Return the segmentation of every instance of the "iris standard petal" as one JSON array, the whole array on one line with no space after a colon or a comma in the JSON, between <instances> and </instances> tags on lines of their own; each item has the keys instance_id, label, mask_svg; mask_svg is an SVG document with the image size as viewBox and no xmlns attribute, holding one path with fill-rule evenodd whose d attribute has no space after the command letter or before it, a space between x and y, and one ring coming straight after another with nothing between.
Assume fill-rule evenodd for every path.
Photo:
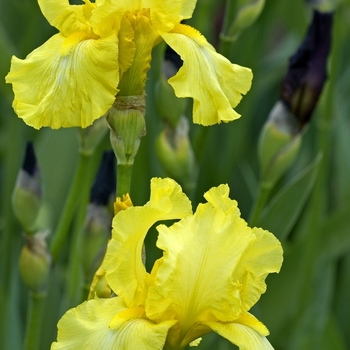
<instances>
[{"instance_id":1,"label":"iris standard petal","mask_svg":"<svg viewBox=\"0 0 350 350\"><path fill-rule=\"evenodd\" d=\"M184 19L184 14L188 18L190 18L194 9L196 1L170 0L150 0L146 2L150 3L149 4L151 21L152 21L152 25L157 31L167 32L173 29L175 25L180 23L180 21ZM192 8L192 12L190 11Z\"/></svg>"},{"instance_id":2,"label":"iris standard petal","mask_svg":"<svg viewBox=\"0 0 350 350\"><path fill-rule=\"evenodd\" d=\"M252 77L252 73L250 69L234 64L218 53L214 49L198 31L188 26L179 24L170 33L159 33L169 46L170 46L180 55L184 63L177 74L168 81L175 90L176 97L192 97L194 101L193 112L193 122L204 125L213 125L222 121L227 122L241 117L233 108L237 106L241 99L243 94L247 93L251 86Z\"/></svg>"},{"instance_id":3,"label":"iris standard petal","mask_svg":"<svg viewBox=\"0 0 350 350\"><path fill-rule=\"evenodd\" d=\"M121 296L129 307L143 305L147 289L147 281L149 277L142 262L141 255L143 243L145 237L150 227L159 220L178 219L191 214L191 204L189 200L183 193L180 186L174 181L170 179L156 179L151 180L151 199L144 207L132 207L120 212L114 217L113 222L112 238L108 246L105 260L106 276L108 284L117 295Z\"/></svg>"},{"instance_id":4,"label":"iris standard petal","mask_svg":"<svg viewBox=\"0 0 350 350\"><path fill-rule=\"evenodd\" d=\"M57 342L52 344L51 350L68 350L72 349L87 350L93 350L100 349L109 350L116 349L120 350L139 349L151 350L158 349L162 349L167 335L168 330L176 321L168 321L157 324L145 319L139 317L141 313L137 310L127 309L124 303L117 297L107 299L92 299L67 312L61 319L58 324L58 335Z\"/></svg>"},{"instance_id":5,"label":"iris standard petal","mask_svg":"<svg viewBox=\"0 0 350 350\"><path fill-rule=\"evenodd\" d=\"M119 79L117 51L117 41L114 35L99 40L84 33L77 33L67 37L60 34L53 35L48 41L28 55L23 61L15 57L12 58L10 73L6 76L6 82L12 83L15 96L13 106L17 114L29 125L38 129L45 125L55 129L62 127L70 127L77 126L86 127L92 124L94 120L104 115L114 102Z\"/></svg>"},{"instance_id":6,"label":"iris standard petal","mask_svg":"<svg viewBox=\"0 0 350 350\"><path fill-rule=\"evenodd\" d=\"M223 321L235 320L241 314L241 301L237 284L232 282L232 272L241 261L241 256L255 238L245 222L234 212L228 215L218 208L214 208L211 203L199 205L194 215L183 219L169 228L164 225L158 226L159 235L157 246L164 251L163 261L158 268L156 275L157 285L150 287L146 304L146 314L152 320L175 318L180 320L180 327L189 330L193 324L199 321L219 319Z\"/></svg>"},{"instance_id":7,"label":"iris standard petal","mask_svg":"<svg viewBox=\"0 0 350 350\"><path fill-rule=\"evenodd\" d=\"M265 326L252 315L248 313L243 316L235 322L230 323L212 322L205 322L204 324L223 337L227 339L232 343L238 346L240 350L273 350L273 348L265 336L269 334Z\"/></svg>"},{"instance_id":8,"label":"iris standard petal","mask_svg":"<svg viewBox=\"0 0 350 350\"><path fill-rule=\"evenodd\" d=\"M95 3L91 3L89 0L85 0L85 4L79 5L70 5L68 0L38 0L39 5L41 10L43 14L50 24L59 30L63 34L67 36L75 32L91 32L91 28L89 23L92 10L96 7Z\"/></svg>"}]
</instances>

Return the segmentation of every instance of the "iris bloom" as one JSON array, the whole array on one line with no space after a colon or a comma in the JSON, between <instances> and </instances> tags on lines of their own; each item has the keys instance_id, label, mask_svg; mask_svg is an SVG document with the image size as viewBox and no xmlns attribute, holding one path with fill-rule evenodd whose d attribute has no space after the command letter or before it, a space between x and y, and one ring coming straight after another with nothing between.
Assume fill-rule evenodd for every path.
<instances>
[{"instance_id":1,"label":"iris bloom","mask_svg":"<svg viewBox=\"0 0 350 350\"><path fill-rule=\"evenodd\" d=\"M152 179L150 201L143 207L130 207L114 216L112 238L108 246L104 264L107 282L117 296L105 299L94 298L68 311L58 323L58 339L50 349L183 349L189 344L196 345L203 334L214 331L243 349L252 350L273 349L266 337L269 330L248 311L266 290L265 279L270 272L279 272L282 261L282 249L279 241L269 232L259 228L250 229L240 215L236 201L229 199L229 187L225 184L210 190L204 195L208 202L199 205L196 212L192 214L191 203L176 182L170 179ZM149 228L159 220L182 219L168 228L164 223L156 227L159 233L157 247L163 251L163 256L155 262L151 273L146 271L141 258L143 242Z\"/></svg>"},{"instance_id":2,"label":"iris bloom","mask_svg":"<svg viewBox=\"0 0 350 350\"><path fill-rule=\"evenodd\" d=\"M180 22L191 17L197 0L97 0L93 2L87 0L81 5L70 5L68 0L38 0L42 12L52 26L60 31L41 46L32 52L23 60L13 57L10 72L6 78L7 83L12 83L15 96L13 106L17 114L29 125L38 129L45 125L54 128L79 126L86 127L105 114L112 105L116 95L142 95L151 58L152 48L162 40L172 47L180 55L184 62L183 66L170 81L178 97L192 97L194 101L193 118L195 123L207 125L230 121L240 117L233 109L250 88L252 76L251 70L231 63L217 52L198 31Z\"/></svg>"}]
</instances>

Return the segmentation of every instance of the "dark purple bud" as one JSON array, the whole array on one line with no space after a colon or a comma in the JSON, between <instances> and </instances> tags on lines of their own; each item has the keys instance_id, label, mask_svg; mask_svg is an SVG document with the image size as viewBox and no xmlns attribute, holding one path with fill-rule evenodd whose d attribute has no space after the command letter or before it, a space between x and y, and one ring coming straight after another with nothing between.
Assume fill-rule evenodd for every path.
<instances>
[{"instance_id":1,"label":"dark purple bud","mask_svg":"<svg viewBox=\"0 0 350 350\"><path fill-rule=\"evenodd\" d=\"M109 202L110 195L115 192L116 177L115 174L115 157L113 151L104 152L102 160L100 166L90 193L90 202L95 204L100 205L106 206Z\"/></svg>"},{"instance_id":2,"label":"dark purple bud","mask_svg":"<svg viewBox=\"0 0 350 350\"><path fill-rule=\"evenodd\" d=\"M27 142L24 160L23 159L22 169L31 176L34 176L37 170L37 163L32 142Z\"/></svg>"},{"instance_id":3,"label":"dark purple bud","mask_svg":"<svg viewBox=\"0 0 350 350\"><path fill-rule=\"evenodd\" d=\"M314 10L312 23L309 27L305 38L298 50L290 59L288 71L282 85L281 99L286 105L297 120L299 125L300 131L310 119L323 88L323 86L327 78L326 66L331 44L331 36L333 13L322 13Z\"/></svg>"}]
</instances>

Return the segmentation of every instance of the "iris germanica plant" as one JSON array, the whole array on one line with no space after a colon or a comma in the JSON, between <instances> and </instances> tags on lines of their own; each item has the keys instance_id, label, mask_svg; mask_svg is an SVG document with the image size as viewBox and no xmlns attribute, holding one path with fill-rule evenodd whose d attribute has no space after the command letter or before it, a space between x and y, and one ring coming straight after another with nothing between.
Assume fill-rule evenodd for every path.
<instances>
[{"instance_id":1,"label":"iris germanica plant","mask_svg":"<svg viewBox=\"0 0 350 350\"><path fill-rule=\"evenodd\" d=\"M233 110L245 93L250 89L252 77L251 70L231 63L217 52L197 30L180 22L191 17L196 4L196 0L97 0L93 2L87 0L81 5L70 5L68 0L38 0L42 12L52 26L60 31L41 46L28 55L25 60L12 57L11 70L6 79L8 83L12 83L15 96L13 106L17 114L29 125L38 129L44 126L48 126L54 129L73 126L86 127L105 114L113 104L116 95L125 96L143 95L147 72L150 66L152 48L163 40L179 54L185 63L176 75L169 80L178 97L190 97L194 99L193 112L193 121L206 126L239 118L239 114Z\"/></svg>"},{"instance_id":2,"label":"iris germanica plant","mask_svg":"<svg viewBox=\"0 0 350 350\"><path fill-rule=\"evenodd\" d=\"M112 238L108 246L103 265L106 271L106 280L114 293L111 298L94 298L68 311L58 323L58 338L51 349L166 349L184 349L188 344L197 345L201 336L213 330L242 349L273 349L266 337L269 330L248 311L266 290L265 279L269 273L278 272L282 263L282 248L280 242L269 232L259 228L250 228L241 217L236 201L230 199L228 185L221 185L208 191L205 195L207 203L199 205L196 212L192 215L191 202L174 180L154 178L151 182L151 192L150 201L142 207L130 207L117 213L113 220ZM181 219L170 227L163 224L156 227L159 233L157 247L163 251L163 256L155 262L151 272L147 272L142 261L142 246L148 230L159 220Z\"/></svg>"}]
</instances>

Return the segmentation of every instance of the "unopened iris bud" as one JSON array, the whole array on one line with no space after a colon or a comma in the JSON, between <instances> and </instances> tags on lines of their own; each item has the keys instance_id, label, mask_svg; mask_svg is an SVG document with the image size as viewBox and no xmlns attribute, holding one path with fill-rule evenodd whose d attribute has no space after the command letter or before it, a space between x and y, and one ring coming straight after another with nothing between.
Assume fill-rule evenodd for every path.
<instances>
[{"instance_id":1,"label":"unopened iris bud","mask_svg":"<svg viewBox=\"0 0 350 350\"><path fill-rule=\"evenodd\" d=\"M307 2L312 8L321 12L330 12L334 11L339 1L340 0L307 0Z\"/></svg>"},{"instance_id":2,"label":"unopened iris bud","mask_svg":"<svg viewBox=\"0 0 350 350\"><path fill-rule=\"evenodd\" d=\"M114 104L107 114L107 120L111 129L110 138L112 147L118 161L118 164L133 164L134 158L136 156L139 146L141 137L146 134L145 119L144 120L145 112L145 97L142 95L138 96L117 96Z\"/></svg>"},{"instance_id":3,"label":"unopened iris bud","mask_svg":"<svg viewBox=\"0 0 350 350\"><path fill-rule=\"evenodd\" d=\"M177 98L173 89L168 82L168 80L177 73L178 69L182 66L182 62L180 58L171 48L167 47L165 54L165 58L162 64L161 74L159 79L156 84L155 89L156 96L157 100L157 105L158 111L161 117L168 122L171 126L175 128L177 124L187 105L187 99Z\"/></svg>"},{"instance_id":4,"label":"unopened iris bud","mask_svg":"<svg viewBox=\"0 0 350 350\"><path fill-rule=\"evenodd\" d=\"M112 216L108 206L111 197L115 192L115 159L112 151L104 153L100 167L91 190L90 198L90 202L87 209L87 213L82 233L81 244L81 256L85 280L85 283L89 285L95 272L100 265L103 257L108 240L110 236Z\"/></svg>"},{"instance_id":5,"label":"unopened iris bud","mask_svg":"<svg viewBox=\"0 0 350 350\"><path fill-rule=\"evenodd\" d=\"M298 50L290 59L288 71L282 85L281 98L295 118L300 130L308 123L314 110L322 90L327 77L327 59L330 51L331 41L331 34L333 13L322 13L314 11L312 22L308 30L305 38Z\"/></svg>"},{"instance_id":6,"label":"unopened iris bud","mask_svg":"<svg viewBox=\"0 0 350 350\"><path fill-rule=\"evenodd\" d=\"M275 105L271 112L267 121L264 126L260 136L258 151L261 169L261 177L262 185L271 188L292 164L297 155L301 142L302 132L309 121L317 103L327 76L326 71L326 65L330 47L332 20L332 14L314 11L313 21L303 42L295 54L290 59L289 68L282 86L281 99Z\"/></svg>"},{"instance_id":7,"label":"unopened iris bud","mask_svg":"<svg viewBox=\"0 0 350 350\"><path fill-rule=\"evenodd\" d=\"M233 20L229 27L228 31L225 36L224 39L231 41L235 40L248 28L254 23L259 16L263 9L265 4L265 0L240 0L236 1L236 5L231 5L236 7L235 15Z\"/></svg>"},{"instance_id":8,"label":"unopened iris bud","mask_svg":"<svg viewBox=\"0 0 350 350\"><path fill-rule=\"evenodd\" d=\"M258 153L260 162L261 174L261 181L264 186L270 188L274 185L290 166L292 164L296 157L301 144L301 134L296 132L297 128L294 117L291 114L286 106L280 101L278 101L270 113L269 117L263 128L259 138Z\"/></svg>"},{"instance_id":9,"label":"unopened iris bud","mask_svg":"<svg viewBox=\"0 0 350 350\"><path fill-rule=\"evenodd\" d=\"M48 232L36 233L34 236L25 236L26 243L20 254L19 261L19 266L20 274L24 283L32 292L37 294L46 293L51 264L51 258L45 240Z\"/></svg>"},{"instance_id":10,"label":"unopened iris bud","mask_svg":"<svg viewBox=\"0 0 350 350\"><path fill-rule=\"evenodd\" d=\"M37 165L34 149L32 143L28 142L26 148L23 164L17 176L15 187L12 196L12 206L16 216L24 230L29 234L33 234L36 230L36 221L41 204L41 198L40 175L39 169Z\"/></svg>"},{"instance_id":11,"label":"unopened iris bud","mask_svg":"<svg viewBox=\"0 0 350 350\"><path fill-rule=\"evenodd\" d=\"M196 174L195 163L195 158L188 134L189 132L189 125L187 120L185 117L181 117L180 121L175 129L167 125L164 128L157 140L156 147L158 158L163 167L170 177L174 179L181 184L183 188L189 191L193 188Z\"/></svg>"},{"instance_id":12,"label":"unopened iris bud","mask_svg":"<svg viewBox=\"0 0 350 350\"><path fill-rule=\"evenodd\" d=\"M96 148L102 140L108 130L108 124L105 118L101 118L96 120L92 125L87 128L83 129L79 129L79 151L80 153L88 156L93 154Z\"/></svg>"}]
</instances>

